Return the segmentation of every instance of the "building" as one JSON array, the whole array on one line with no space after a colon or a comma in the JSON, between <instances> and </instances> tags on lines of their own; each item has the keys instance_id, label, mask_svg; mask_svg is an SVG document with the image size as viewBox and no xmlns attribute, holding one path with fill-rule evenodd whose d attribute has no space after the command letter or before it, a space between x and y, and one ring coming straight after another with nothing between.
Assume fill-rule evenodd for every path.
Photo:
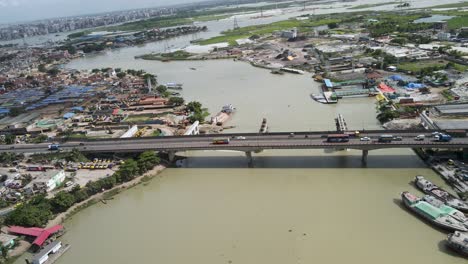
<instances>
[{"instance_id":1,"label":"building","mask_svg":"<svg viewBox=\"0 0 468 264\"><path fill-rule=\"evenodd\" d=\"M15 240L17 237L17 236L1 233L0 236L0 251L2 251L4 249L8 250L8 249L12 248L15 244Z\"/></svg>"},{"instance_id":2,"label":"building","mask_svg":"<svg viewBox=\"0 0 468 264\"><path fill-rule=\"evenodd\" d=\"M41 264L45 263L49 259L49 255L52 254L54 254L58 252L62 246L62 245L61 241L54 241L45 247L45 248L35 255L33 261L32 259L32 264Z\"/></svg>"},{"instance_id":3,"label":"building","mask_svg":"<svg viewBox=\"0 0 468 264\"><path fill-rule=\"evenodd\" d=\"M450 33L440 32L437 35L437 39L441 41L446 41L450 39L451 35Z\"/></svg>"},{"instance_id":4,"label":"building","mask_svg":"<svg viewBox=\"0 0 468 264\"><path fill-rule=\"evenodd\" d=\"M292 28L294 29L282 31L281 33L281 37L284 38L290 39L293 38L297 38L297 28Z\"/></svg>"},{"instance_id":5,"label":"building","mask_svg":"<svg viewBox=\"0 0 468 264\"><path fill-rule=\"evenodd\" d=\"M49 237L63 230L63 226L59 225L57 225L47 229L45 229L37 227L29 227L15 226L11 226L8 231L10 233L18 234L24 236L35 237L35 238L32 244L37 247L41 247Z\"/></svg>"},{"instance_id":6,"label":"building","mask_svg":"<svg viewBox=\"0 0 468 264\"><path fill-rule=\"evenodd\" d=\"M63 170L55 171L49 171L45 172L37 177L37 178L33 180L32 185L33 183L33 188L39 190L44 190L48 192L54 189L58 186L59 186L64 182L65 178L65 173Z\"/></svg>"}]
</instances>

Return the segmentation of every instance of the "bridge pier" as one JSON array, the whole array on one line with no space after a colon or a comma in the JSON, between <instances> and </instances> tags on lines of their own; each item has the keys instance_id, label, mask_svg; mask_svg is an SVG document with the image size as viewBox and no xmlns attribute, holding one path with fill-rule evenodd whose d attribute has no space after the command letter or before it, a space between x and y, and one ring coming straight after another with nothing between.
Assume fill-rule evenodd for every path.
<instances>
[{"instance_id":1,"label":"bridge pier","mask_svg":"<svg viewBox=\"0 0 468 264\"><path fill-rule=\"evenodd\" d=\"M253 167L253 160L252 151L246 151L245 153L248 161L248 165L249 167Z\"/></svg>"},{"instance_id":2,"label":"bridge pier","mask_svg":"<svg viewBox=\"0 0 468 264\"><path fill-rule=\"evenodd\" d=\"M367 161L368 155L369 150L362 150L362 154L361 161L363 165L367 165Z\"/></svg>"},{"instance_id":3,"label":"bridge pier","mask_svg":"<svg viewBox=\"0 0 468 264\"><path fill-rule=\"evenodd\" d=\"M166 154L168 154L168 159L170 163L171 161L171 163L175 160L176 152L174 151L170 151Z\"/></svg>"}]
</instances>

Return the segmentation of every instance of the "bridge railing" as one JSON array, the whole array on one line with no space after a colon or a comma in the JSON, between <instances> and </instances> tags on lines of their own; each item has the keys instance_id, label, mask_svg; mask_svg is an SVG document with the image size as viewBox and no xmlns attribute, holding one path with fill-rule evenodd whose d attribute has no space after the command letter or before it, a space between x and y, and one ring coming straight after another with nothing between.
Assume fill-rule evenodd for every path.
<instances>
[{"instance_id":1,"label":"bridge railing","mask_svg":"<svg viewBox=\"0 0 468 264\"><path fill-rule=\"evenodd\" d=\"M180 138L200 138L219 137L252 136L260 136L264 137L271 136L286 136L292 133L299 136L312 135L321 135L336 134L336 131L331 130L329 131L307 131L293 132L295 131L287 132L250 133L237 133L215 134L186 135L174 136L163 136L165 137L157 136L138 138L100 139L92 139L88 138L84 139L69 139L65 142L94 142L119 141L128 141L142 139L140 140L156 139L165 140L163 139ZM359 131L362 134L370 133L371 134L402 134L427 133L431 133L435 131L442 131L440 130L427 130L423 129L403 130L364 130L349 130L349 132Z\"/></svg>"}]
</instances>

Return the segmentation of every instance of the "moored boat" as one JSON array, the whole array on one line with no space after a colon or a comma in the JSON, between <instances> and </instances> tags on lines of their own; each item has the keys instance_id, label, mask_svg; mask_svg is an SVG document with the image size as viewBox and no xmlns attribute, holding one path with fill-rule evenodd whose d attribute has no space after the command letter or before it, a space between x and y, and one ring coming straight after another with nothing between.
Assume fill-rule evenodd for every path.
<instances>
[{"instance_id":1,"label":"moored boat","mask_svg":"<svg viewBox=\"0 0 468 264\"><path fill-rule=\"evenodd\" d=\"M464 233L457 231L453 233L448 235L447 239L447 243L450 248L459 253L465 256L468 256L468 233Z\"/></svg>"},{"instance_id":2,"label":"moored boat","mask_svg":"<svg viewBox=\"0 0 468 264\"><path fill-rule=\"evenodd\" d=\"M438 208L422 200L416 196L406 191L401 194L402 200L405 206L419 216L433 224L441 228L451 231L461 231L466 232L468 229L460 222L451 216L444 212Z\"/></svg>"},{"instance_id":3,"label":"moored boat","mask_svg":"<svg viewBox=\"0 0 468 264\"><path fill-rule=\"evenodd\" d=\"M422 196L422 200L440 209L441 210L454 218L465 225L468 229L468 219L465 215L465 214L458 210L445 204L440 200L433 196L429 195Z\"/></svg>"},{"instance_id":4,"label":"moored boat","mask_svg":"<svg viewBox=\"0 0 468 264\"><path fill-rule=\"evenodd\" d=\"M174 83L170 82L172 83L166 83L166 85L164 85L168 88L166 89L170 89L181 90L183 85L179 83Z\"/></svg>"},{"instance_id":5,"label":"moored boat","mask_svg":"<svg viewBox=\"0 0 468 264\"><path fill-rule=\"evenodd\" d=\"M419 175L415 177L415 184L419 189L425 193L433 196L445 203L447 205L463 212L468 212L468 204L461 200L457 198L453 195L442 189L423 177Z\"/></svg>"}]
</instances>

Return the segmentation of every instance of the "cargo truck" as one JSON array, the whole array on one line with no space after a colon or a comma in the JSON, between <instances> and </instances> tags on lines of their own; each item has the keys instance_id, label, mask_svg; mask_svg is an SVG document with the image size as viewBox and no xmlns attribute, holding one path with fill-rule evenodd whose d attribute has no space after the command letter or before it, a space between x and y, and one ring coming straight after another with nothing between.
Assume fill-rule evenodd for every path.
<instances>
[{"instance_id":1,"label":"cargo truck","mask_svg":"<svg viewBox=\"0 0 468 264\"><path fill-rule=\"evenodd\" d=\"M435 135L435 141L440 142L448 142L452 140L452 136L445 134L437 134L439 135Z\"/></svg>"}]
</instances>

